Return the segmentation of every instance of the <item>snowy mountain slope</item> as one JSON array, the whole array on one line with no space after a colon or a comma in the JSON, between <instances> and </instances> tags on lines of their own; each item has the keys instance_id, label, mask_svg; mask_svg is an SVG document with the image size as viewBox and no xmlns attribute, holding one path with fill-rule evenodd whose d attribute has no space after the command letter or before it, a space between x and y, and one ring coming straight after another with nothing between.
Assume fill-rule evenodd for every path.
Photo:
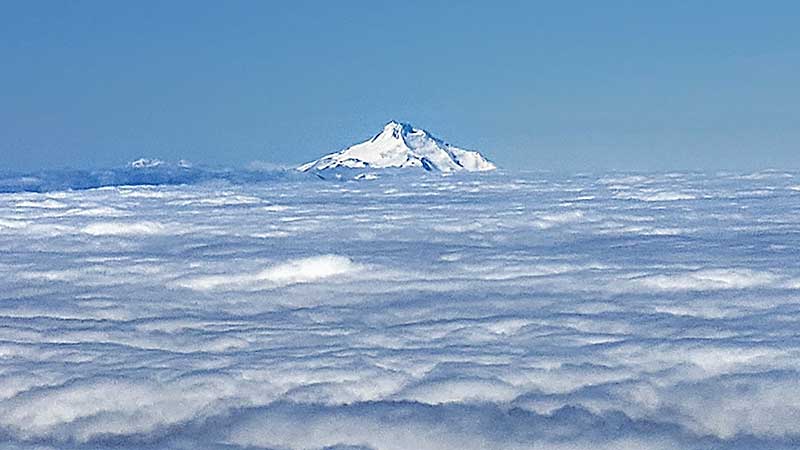
<instances>
[{"instance_id":1,"label":"snowy mountain slope","mask_svg":"<svg viewBox=\"0 0 800 450\"><path fill-rule=\"evenodd\" d=\"M382 131L371 139L338 152L327 155L317 160L299 166L297 170L302 172L317 171L339 168L361 169L366 168L422 168L429 171L451 172L456 171L488 171L496 169L495 165L478 152L457 148L433 136L425 130L415 128L410 124L391 121L385 125Z\"/></svg>"}]
</instances>

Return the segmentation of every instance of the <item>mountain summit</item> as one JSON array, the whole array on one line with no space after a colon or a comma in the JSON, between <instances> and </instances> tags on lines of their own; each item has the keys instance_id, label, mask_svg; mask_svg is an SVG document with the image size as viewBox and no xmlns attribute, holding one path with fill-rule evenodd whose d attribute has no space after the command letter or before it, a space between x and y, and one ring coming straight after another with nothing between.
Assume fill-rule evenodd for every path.
<instances>
[{"instance_id":1,"label":"mountain summit","mask_svg":"<svg viewBox=\"0 0 800 450\"><path fill-rule=\"evenodd\" d=\"M433 136L427 131L416 128L409 124L392 121L385 125L382 131L369 140L352 146L338 152L327 155L317 160L298 166L297 171L320 171L338 168L363 169L406 168L422 168L428 171L452 172L457 171L487 171L496 169L495 165L482 156L479 152L457 148Z\"/></svg>"}]
</instances>

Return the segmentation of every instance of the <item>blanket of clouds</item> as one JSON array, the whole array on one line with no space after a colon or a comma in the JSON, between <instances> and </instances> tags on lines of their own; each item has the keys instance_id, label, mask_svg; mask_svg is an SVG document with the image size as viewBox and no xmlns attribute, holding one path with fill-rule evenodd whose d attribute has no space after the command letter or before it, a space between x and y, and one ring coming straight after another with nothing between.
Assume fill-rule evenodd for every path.
<instances>
[{"instance_id":1,"label":"blanket of clouds","mask_svg":"<svg viewBox=\"0 0 800 450\"><path fill-rule=\"evenodd\" d=\"M771 171L748 174L557 175L506 173L478 176L394 176L356 182L283 179L250 183L206 179L186 184L0 193L0 443L9 449L459 449L793 449L800 443L800 174Z\"/></svg>"}]
</instances>

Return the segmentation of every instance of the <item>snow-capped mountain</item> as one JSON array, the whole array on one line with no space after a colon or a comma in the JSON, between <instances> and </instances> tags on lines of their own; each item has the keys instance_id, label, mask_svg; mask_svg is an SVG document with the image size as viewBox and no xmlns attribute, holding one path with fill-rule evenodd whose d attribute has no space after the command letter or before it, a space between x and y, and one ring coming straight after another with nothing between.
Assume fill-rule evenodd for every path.
<instances>
[{"instance_id":1,"label":"snow-capped mountain","mask_svg":"<svg viewBox=\"0 0 800 450\"><path fill-rule=\"evenodd\" d=\"M176 162L169 162L154 158L139 158L139 159L132 161L127 164L127 167L131 169L152 169L156 168L167 169L185 169L192 168L193 164L189 160L182 159Z\"/></svg>"},{"instance_id":2,"label":"snow-capped mountain","mask_svg":"<svg viewBox=\"0 0 800 450\"><path fill-rule=\"evenodd\" d=\"M455 147L433 136L425 130L415 128L410 124L391 121L385 125L382 131L369 140L352 146L341 151L327 155L317 160L298 166L297 171L320 171L338 168L363 169L405 168L420 168L430 171L452 172L457 171L488 171L496 169L495 165L478 152Z\"/></svg>"},{"instance_id":3,"label":"snow-capped mountain","mask_svg":"<svg viewBox=\"0 0 800 450\"><path fill-rule=\"evenodd\" d=\"M141 158L134 161L128 162L128 167L135 169L155 168L164 165L165 163L164 161L157 159L145 158Z\"/></svg>"}]
</instances>

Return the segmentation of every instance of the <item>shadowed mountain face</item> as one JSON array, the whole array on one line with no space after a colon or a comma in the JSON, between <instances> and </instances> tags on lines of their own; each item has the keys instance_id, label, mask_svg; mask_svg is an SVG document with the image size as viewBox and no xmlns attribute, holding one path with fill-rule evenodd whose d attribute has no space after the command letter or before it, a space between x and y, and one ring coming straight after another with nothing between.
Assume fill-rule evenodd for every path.
<instances>
[{"instance_id":1,"label":"shadowed mountain face","mask_svg":"<svg viewBox=\"0 0 800 450\"><path fill-rule=\"evenodd\" d=\"M433 136L427 131L415 128L409 124L392 121L386 124L381 132L369 140L352 146L339 152L327 155L319 159L300 166L297 171L322 171L340 168L360 169L419 168L429 171L451 172L458 171L492 171L497 167L478 152L457 148Z\"/></svg>"}]
</instances>

